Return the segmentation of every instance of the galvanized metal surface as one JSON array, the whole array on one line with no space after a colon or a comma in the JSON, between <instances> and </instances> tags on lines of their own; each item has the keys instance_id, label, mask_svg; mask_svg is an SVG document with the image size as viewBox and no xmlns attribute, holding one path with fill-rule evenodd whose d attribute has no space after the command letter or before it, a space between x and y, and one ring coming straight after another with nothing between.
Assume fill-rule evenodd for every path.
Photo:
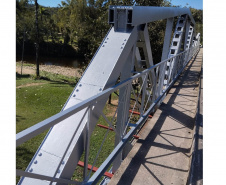
<instances>
[{"instance_id":1,"label":"galvanized metal surface","mask_svg":"<svg viewBox=\"0 0 226 185\"><path fill-rule=\"evenodd\" d=\"M147 118L158 102L160 102L177 77L191 57L195 54L198 48L199 38L198 34L192 47L181 53L179 49L182 41L182 35L186 34L184 42L189 40L188 36L190 27L190 22L186 22L188 14L190 20L194 25L194 21L188 9L155 7L120 7L110 7L109 16L109 22L114 25L106 36L81 79L76 86L61 112L17 134L17 146L47 129L52 127L43 141L26 170L25 176L29 173L39 174L38 179L31 175L21 179L19 184L61 184L60 179L70 179L83 152L85 149L85 166L88 166L88 160L90 137L100 115L102 115L112 129L112 124L102 112L109 95L116 90L120 89L119 101L118 112L116 128L115 148L98 170L90 179L86 167L84 170L84 183L88 180L88 184L97 182L101 177L105 171L113 161L113 172L118 168L122 160L122 155L126 155L127 150L122 150L132 136L139 127ZM153 66L153 61L147 25L140 25L144 23L168 17L162 57L163 61ZM136 98L135 106L140 95L141 97L140 118L135 127L132 127L129 132L125 132L128 128L130 119L129 110L130 95L133 89L131 84L136 80L140 82L140 93ZM176 50L172 58L169 52L174 49L175 36L169 51L170 38L173 22L173 16L183 15L178 21L177 28L181 27L181 33ZM163 88L164 72L167 64L172 64L173 61L173 65L168 69L170 79ZM144 61L142 59L138 47L143 48L144 56ZM120 75L121 83L115 84ZM52 182L43 176L48 176L52 178ZM176 29L174 36L177 34L178 30ZM186 27L186 33L183 32ZM190 35L190 43L192 38ZM134 72L134 65L136 70Z\"/></svg>"},{"instance_id":2,"label":"galvanized metal surface","mask_svg":"<svg viewBox=\"0 0 226 185\"><path fill-rule=\"evenodd\" d=\"M176 184L178 185L187 184L188 171L190 167L189 162L191 159L191 147L193 140L194 126L198 94L197 84L199 79L199 74L202 62L202 49L200 48L199 52L192 58L179 78L169 91L164 100L163 103L153 116L152 119L148 119L144 126L139 134L139 139L134 146L126 158L122 163L120 167L116 172L108 185L139 185ZM194 164L196 175L198 171ZM194 180L192 184L197 184Z\"/></svg>"},{"instance_id":3,"label":"galvanized metal surface","mask_svg":"<svg viewBox=\"0 0 226 185\"><path fill-rule=\"evenodd\" d=\"M183 15L178 18L178 19L172 40L169 52L168 57L169 58L176 55L181 52L181 46L183 41L184 35L184 31L186 27L187 15ZM165 75L164 86L167 86L164 88L166 88L172 79L172 74L176 72L175 69L175 64L177 63L176 58L167 63L166 72L165 70Z\"/></svg>"},{"instance_id":4,"label":"galvanized metal surface","mask_svg":"<svg viewBox=\"0 0 226 185\"><path fill-rule=\"evenodd\" d=\"M170 18L180 16L185 14L188 15L191 20L192 23L195 24L195 22L189 8L183 8L165 7L148 7L140 6L136 6L134 7L133 8L133 15L132 24L133 26L145 23L152 22L158 20Z\"/></svg>"},{"instance_id":5,"label":"galvanized metal surface","mask_svg":"<svg viewBox=\"0 0 226 185\"><path fill-rule=\"evenodd\" d=\"M136 125L137 126L132 127L130 131L124 136L120 142L115 148L105 161L99 168L97 172L89 179L88 184L96 184L106 170L114 159L122 149L124 146L126 144L136 131L136 129L146 121L149 115L152 110L162 98L169 89L170 89L186 66L189 61L189 60L185 63L185 64L180 70L173 80L169 85L164 91L163 94L158 97L155 101L137 122ZM193 56L197 53L198 50L194 50L196 51L191 56L189 59ZM151 69L153 69L152 67Z\"/></svg>"},{"instance_id":6,"label":"galvanized metal surface","mask_svg":"<svg viewBox=\"0 0 226 185\"><path fill-rule=\"evenodd\" d=\"M172 34L173 24L174 18L168 18L167 21L165 33L164 42L162 53L161 61L162 61L168 58L168 56L170 48L171 34ZM157 89L156 94L157 97L163 93L162 91L163 87L164 79L165 77L166 63L160 67L159 72L157 75L158 79L158 85Z\"/></svg>"},{"instance_id":7,"label":"galvanized metal surface","mask_svg":"<svg viewBox=\"0 0 226 185\"><path fill-rule=\"evenodd\" d=\"M124 86L131 83L134 80L132 79L136 79L143 75L148 73L151 69L152 70L157 67L163 64L169 60L165 60L160 63L140 73L134 76L133 77L133 78L128 79L124 82L117 85L113 88L110 88L105 91L107 92L103 92L95 97L90 98L88 101L89 102L93 102L102 97L106 95L104 94L109 94L117 89L119 89ZM192 48L191 47L191 53L195 54L192 51L197 51ZM77 111L78 109L79 111L78 106L75 106L71 108L74 108L76 110L77 107ZM86 102L83 102L81 105L85 106ZM183 54L183 53L182 53L175 56L177 57ZM159 101L163 95L161 96L157 99ZM109 160L107 164L110 164L110 162ZM182 68L180 72L183 70ZM178 73L177 77L179 75ZM111 162L113 160L112 158ZM115 150L117 150L116 148ZM187 51L188 53L188 50ZM170 89L170 86L169 87ZM153 109L153 106L152 107ZM135 127L134 128L135 130Z\"/></svg>"},{"instance_id":8,"label":"galvanized metal surface","mask_svg":"<svg viewBox=\"0 0 226 185\"><path fill-rule=\"evenodd\" d=\"M158 20L165 19L173 17L175 17L186 14L187 15L188 15L191 20L192 23L195 24L195 22L189 8L185 8L165 7L160 7L148 6L150 7L144 6L110 6L109 9L113 11L109 11L109 23L116 23L116 25L118 20L117 17L117 12L126 12L131 11L132 13L132 18L131 22L127 20L130 20L130 17L128 17L128 13L124 14L129 18L124 20L124 24L132 24L132 26L136 26L142 24L149 23L147 22L152 22ZM112 20L111 18L112 16Z\"/></svg>"},{"instance_id":9,"label":"galvanized metal surface","mask_svg":"<svg viewBox=\"0 0 226 185\"><path fill-rule=\"evenodd\" d=\"M83 140L84 128L87 121L86 108L66 119L53 127L32 160L27 170L28 171L32 168L34 173L52 176L67 178L71 177L82 154L84 146L84 138ZM122 67L128 54L127 50L132 47L130 45L135 42L136 28L130 33L122 33L116 32L112 29L105 39L98 52L74 90L71 96L63 109L66 110L70 107L79 103L101 92L108 86L112 86L116 81L120 73ZM92 132L98 117L98 113L96 113L94 109L90 118L91 125L90 126L90 131ZM98 102L97 107L103 107L107 99L104 100ZM29 184L30 180L26 178L19 183ZM38 159L38 165L33 163ZM43 156L37 156L41 152ZM127 49L122 49L127 45ZM64 164L60 165L63 160ZM69 142L71 146L68 148ZM74 140L70 143L72 138Z\"/></svg>"}]
</instances>

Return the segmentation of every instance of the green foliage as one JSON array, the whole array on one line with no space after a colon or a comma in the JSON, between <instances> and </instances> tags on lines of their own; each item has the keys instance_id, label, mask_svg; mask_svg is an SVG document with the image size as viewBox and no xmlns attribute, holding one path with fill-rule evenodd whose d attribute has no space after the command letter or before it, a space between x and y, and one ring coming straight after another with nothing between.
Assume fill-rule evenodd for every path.
<instances>
[{"instance_id":1,"label":"green foliage","mask_svg":"<svg viewBox=\"0 0 226 185\"><path fill-rule=\"evenodd\" d=\"M203 44L203 10L199 10L192 8L190 8L191 12L196 23L195 27L196 29L196 33L200 33L201 34L200 39L200 43Z\"/></svg>"},{"instance_id":2,"label":"green foliage","mask_svg":"<svg viewBox=\"0 0 226 185\"><path fill-rule=\"evenodd\" d=\"M39 11L40 45L41 53L49 55L53 54L56 55L60 53L67 55L64 51L67 51L66 47L69 45L76 51L77 55L83 56L88 60L93 56L105 35L110 27L107 22L108 18L108 9L109 5L134 5L135 3L139 6L163 6L168 7L172 6L170 2L166 0L154 0L152 1L136 0L137 1L129 0L65 0L56 8L54 8L39 6ZM18 49L22 47L23 32L26 31L26 40L25 47L35 47L30 44L35 42L35 26L34 5L30 4L28 0L16 0L16 10L17 24L16 28L17 42ZM149 24L149 31L152 48L153 56L155 63L160 61L165 29L166 21L162 20L163 21L156 21ZM197 25L197 32L201 32L201 43L202 41L202 10L198 10L190 8ZM45 47L44 52L42 51L42 47ZM54 53L53 47L56 48ZM60 44L59 47L55 44Z\"/></svg>"}]
</instances>

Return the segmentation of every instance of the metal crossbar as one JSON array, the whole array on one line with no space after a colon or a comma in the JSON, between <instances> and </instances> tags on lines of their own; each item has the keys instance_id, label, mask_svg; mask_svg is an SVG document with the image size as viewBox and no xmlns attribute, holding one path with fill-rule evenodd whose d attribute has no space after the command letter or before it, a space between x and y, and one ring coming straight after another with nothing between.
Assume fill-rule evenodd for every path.
<instances>
[{"instance_id":1,"label":"metal crossbar","mask_svg":"<svg viewBox=\"0 0 226 185\"><path fill-rule=\"evenodd\" d=\"M189 61L199 51L199 34L195 37L195 23L190 13L189 9L157 7L129 7L109 6L109 22L112 26L96 53L90 64L69 98L61 112L21 132L16 135L16 147L20 145L48 129L51 128L49 132L33 158L25 172L17 169L17 175L23 176L18 184L42 184L43 181L39 181L37 179L48 181L48 184L96 184L104 174L111 164L113 165L110 171L114 173L120 165L122 160L130 150L132 136L137 133L149 116L160 105L167 93ZM148 31L147 23L156 20L162 19L167 18L166 32L164 42L162 57L162 61L154 65ZM109 127L105 134L103 134L103 139L93 161L88 162L90 150L91 136L100 115ZM95 173L91 176L92 169L93 169L108 137L110 129L114 131L115 141L115 147ZM116 108L112 119L102 111L110 94L119 90L119 97ZM69 180L72 175L83 152L84 154L83 182L76 182ZM171 39L173 23L173 17L179 16L174 33L173 38ZM50 167L48 172L44 170L45 166L48 161L55 164ZM61 142L57 150L53 145L51 138L54 138L55 145ZM139 118L134 118L133 111L139 111ZM42 158L38 155L42 150L45 156ZM141 54L139 49L143 50L144 59L141 59ZM92 165L88 172L88 163ZM134 87L138 88L136 95ZM61 139L55 141L56 137ZM117 82L120 76L120 83ZM30 181L35 178L37 181ZM37 165L37 159L40 160ZM183 47L184 51L180 52Z\"/></svg>"},{"instance_id":2,"label":"metal crossbar","mask_svg":"<svg viewBox=\"0 0 226 185\"><path fill-rule=\"evenodd\" d=\"M33 173L29 172L25 172L21 170L18 170L17 168L16 172L17 176L21 176L33 178L38 179L46 180L52 182L58 182L64 184L69 184L82 185L82 183L80 182L70 180L66 179L59 178L55 178L43 175Z\"/></svg>"},{"instance_id":3,"label":"metal crossbar","mask_svg":"<svg viewBox=\"0 0 226 185\"><path fill-rule=\"evenodd\" d=\"M162 95L160 95L143 115L138 121L137 120L136 126L132 127L130 131L123 137L121 141L114 149L108 157L102 164L97 171L90 179L88 182L88 184L96 184L101 177L102 177L104 173L110 165L117 155L123 148L128 141L129 143L130 138L135 134L137 129L143 124L144 124L146 120L147 120L150 113L154 108L157 104L162 98L169 89L170 89L186 66L189 61L190 60L188 60L185 65L181 68L179 72L175 77L174 79L164 91ZM197 49L196 51L191 57L198 53Z\"/></svg>"},{"instance_id":4,"label":"metal crossbar","mask_svg":"<svg viewBox=\"0 0 226 185\"><path fill-rule=\"evenodd\" d=\"M16 135L16 142L17 146L18 146L31 139L42 132L63 120L80 111L81 110L107 96L125 86L132 83L132 81L137 79L143 76L147 76L148 73L161 65L163 65L167 62L173 59L178 58L184 55L184 54L188 54L189 58L186 62L180 69L179 73L175 76L173 80L164 91L152 104L149 108L140 118L134 127L124 136L122 140L115 148L109 156L105 161L99 168L97 172L93 175L89 181L89 183L94 183L99 180L116 156L122 149L123 147L135 133L138 128L142 124L147 120L148 116L157 103L159 102L164 95L173 84L181 72L187 64L192 57L197 53L199 47L198 45L193 48L187 49L187 50L161 62L143 71L120 83L105 90L99 94L88 99L80 103L45 120L21 132ZM41 176L30 176L26 174L28 173L23 173L22 175L25 176L40 179L45 179ZM22 173L17 173L18 176ZM93 165L95 165L95 161Z\"/></svg>"},{"instance_id":5,"label":"metal crossbar","mask_svg":"<svg viewBox=\"0 0 226 185\"><path fill-rule=\"evenodd\" d=\"M120 83L105 90L97 95L90 98L61 112L60 112L49 118L39 123L22 131L16 135L16 146L19 146L25 142L40 134L51 127L58 123L74 114L87 107L91 104L95 105L96 102L103 98L108 96L112 93L129 84L134 80L138 79L138 78L147 74L152 70L161 65L171 60L180 56L184 53L194 49L194 47L183 52L178 54L175 56L165 60L143 71ZM189 53L190 56L191 56L195 55Z\"/></svg>"}]
</instances>

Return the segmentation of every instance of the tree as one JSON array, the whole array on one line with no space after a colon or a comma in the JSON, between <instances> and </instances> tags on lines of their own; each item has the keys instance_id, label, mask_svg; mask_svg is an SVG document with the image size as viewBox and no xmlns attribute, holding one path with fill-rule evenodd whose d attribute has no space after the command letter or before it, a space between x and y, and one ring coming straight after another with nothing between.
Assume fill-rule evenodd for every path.
<instances>
[{"instance_id":1,"label":"tree","mask_svg":"<svg viewBox=\"0 0 226 185\"><path fill-rule=\"evenodd\" d=\"M23 37L24 30L26 30L27 43L25 45L25 50L28 49L32 54L35 51L37 63L37 77L39 72L38 63L39 55L43 50L41 46L50 45L51 54L64 53L65 49L69 46L78 53L76 54L82 56L88 59L92 57L100 44L110 26L108 24L108 9L109 5L148 6L163 6L168 7L172 6L170 2L166 0L153 0L151 1L139 0L68 0L62 1L58 8L50 8L39 6L37 0L32 0L36 4L29 4L30 1L26 0L16 0L16 12L17 21L16 26L17 44L18 48L22 49ZM165 19L160 21L155 21L148 24L148 28L152 47L153 58L155 63L159 62L161 58L161 53L162 49L166 23ZM196 29L202 33L202 11L193 9L191 11L197 24ZM59 35L64 40L59 42ZM33 44L35 41L35 50ZM32 48L27 47L32 45ZM49 52L43 51L47 54ZM34 15L34 9L36 13Z\"/></svg>"},{"instance_id":2,"label":"tree","mask_svg":"<svg viewBox=\"0 0 226 185\"><path fill-rule=\"evenodd\" d=\"M38 61L39 57L39 35L38 20L38 5L37 0L35 0L35 19L36 35L36 41L35 45L36 49L36 75L37 77L41 76L39 74L39 59Z\"/></svg>"}]
</instances>

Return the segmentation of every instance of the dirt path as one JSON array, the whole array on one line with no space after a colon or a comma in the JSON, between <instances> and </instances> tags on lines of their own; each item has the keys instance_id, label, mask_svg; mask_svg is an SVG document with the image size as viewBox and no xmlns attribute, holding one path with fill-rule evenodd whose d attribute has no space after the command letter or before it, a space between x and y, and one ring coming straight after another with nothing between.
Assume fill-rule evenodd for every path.
<instances>
[{"instance_id":1,"label":"dirt path","mask_svg":"<svg viewBox=\"0 0 226 185\"><path fill-rule=\"evenodd\" d=\"M40 71L44 71L52 73L59 74L66 76L77 77L81 77L80 73L79 72L80 69L78 68L74 68L66 67L51 65L40 65L39 67ZM36 70L36 67L34 66L23 66L22 74L35 74ZM21 64L18 62L17 61L16 72L19 72L17 73L21 74Z\"/></svg>"},{"instance_id":2,"label":"dirt path","mask_svg":"<svg viewBox=\"0 0 226 185\"><path fill-rule=\"evenodd\" d=\"M30 83L28 84L22 85L15 87L17 88L28 87L32 86L36 86L45 84L47 83Z\"/></svg>"}]
</instances>

